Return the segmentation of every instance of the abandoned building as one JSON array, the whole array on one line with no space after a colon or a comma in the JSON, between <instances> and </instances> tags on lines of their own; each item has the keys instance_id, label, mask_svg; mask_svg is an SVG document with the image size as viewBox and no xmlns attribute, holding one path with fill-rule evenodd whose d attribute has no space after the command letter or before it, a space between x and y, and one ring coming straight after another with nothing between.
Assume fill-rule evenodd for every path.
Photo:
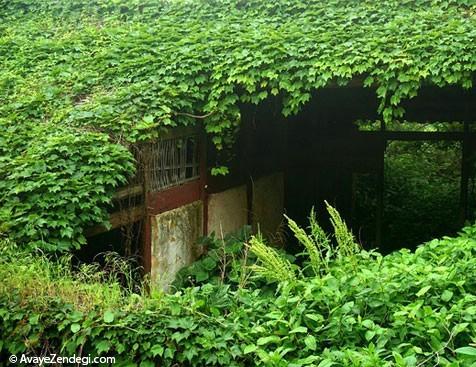
<instances>
[{"instance_id":1,"label":"abandoned building","mask_svg":"<svg viewBox=\"0 0 476 367\"><path fill-rule=\"evenodd\" d=\"M211 176L210 169L216 163L216 152L198 123L196 128L175 128L160 140L143 146L139 160L143 182L118 190L114 201L123 203L122 210L111 214L112 230L131 228L145 268L160 285L170 284L178 270L200 255L196 243L201 236L213 234L222 236L249 225L272 239L284 221L284 213L304 224L311 208L316 207L318 214L324 214L323 201L327 200L338 208L351 225L356 174L363 173L373 175L376 179L374 225L371 246L379 246L382 234L384 154L387 141L461 141L462 153L460 199L460 216L457 220L462 224L468 216L468 183L473 174L472 157L476 149L476 136L470 123L475 121L476 89L443 88L429 87L423 89L418 97L405 104L407 120L420 122L445 121L460 121L463 129L457 132L387 131L382 123L378 131L359 131L354 122L358 120L377 120L377 101L374 89L364 88L357 81L349 87L331 87L317 91L300 113L290 118L282 117L279 100L269 99L258 105L242 105L242 126L237 140L232 150L228 152L230 173L224 176ZM98 242L104 242L104 228L99 226L89 230L90 241L99 236Z\"/></svg>"}]
</instances>

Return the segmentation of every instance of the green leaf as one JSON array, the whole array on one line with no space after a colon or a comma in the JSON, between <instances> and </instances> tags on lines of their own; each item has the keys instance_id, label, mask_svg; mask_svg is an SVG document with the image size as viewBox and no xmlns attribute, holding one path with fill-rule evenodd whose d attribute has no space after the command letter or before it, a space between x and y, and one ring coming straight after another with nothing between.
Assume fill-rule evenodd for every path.
<instances>
[{"instance_id":1,"label":"green leaf","mask_svg":"<svg viewBox=\"0 0 476 367\"><path fill-rule=\"evenodd\" d=\"M38 314L34 314L36 315L33 315L29 317L29 321L28 321L30 325L38 325L39 317L41 316Z\"/></svg>"},{"instance_id":2,"label":"green leaf","mask_svg":"<svg viewBox=\"0 0 476 367\"><path fill-rule=\"evenodd\" d=\"M323 319L321 315L317 314L307 314L304 316L314 321L319 322L323 320L321 319Z\"/></svg>"},{"instance_id":3,"label":"green leaf","mask_svg":"<svg viewBox=\"0 0 476 367\"><path fill-rule=\"evenodd\" d=\"M257 350L258 348L258 346L253 344L250 344L245 347L243 352L244 354L248 354L253 352Z\"/></svg>"},{"instance_id":4,"label":"green leaf","mask_svg":"<svg viewBox=\"0 0 476 367\"><path fill-rule=\"evenodd\" d=\"M453 335L454 336L455 336L468 329L469 323L459 323L454 326L451 332Z\"/></svg>"},{"instance_id":5,"label":"green leaf","mask_svg":"<svg viewBox=\"0 0 476 367\"><path fill-rule=\"evenodd\" d=\"M204 282L205 280L209 279L209 274L208 272L201 269L200 269L193 273L196 279L196 281L200 282Z\"/></svg>"},{"instance_id":6,"label":"green leaf","mask_svg":"<svg viewBox=\"0 0 476 367\"><path fill-rule=\"evenodd\" d=\"M420 289L416 294L417 297L420 297L427 293L431 288L431 285L427 286L426 286Z\"/></svg>"},{"instance_id":7,"label":"green leaf","mask_svg":"<svg viewBox=\"0 0 476 367\"><path fill-rule=\"evenodd\" d=\"M396 363L397 363L397 366L405 366L406 364L404 359L401 355L401 354L395 351L393 351L392 354L394 358Z\"/></svg>"},{"instance_id":8,"label":"green leaf","mask_svg":"<svg viewBox=\"0 0 476 367\"><path fill-rule=\"evenodd\" d=\"M372 329L374 326L374 322L372 320L366 319L367 320L363 320L362 323L363 326L368 329Z\"/></svg>"},{"instance_id":9,"label":"green leaf","mask_svg":"<svg viewBox=\"0 0 476 367\"><path fill-rule=\"evenodd\" d=\"M224 176L228 174L229 174L229 168L224 166L219 166L221 167L216 167L212 168L211 172L212 176Z\"/></svg>"},{"instance_id":10,"label":"green leaf","mask_svg":"<svg viewBox=\"0 0 476 367\"><path fill-rule=\"evenodd\" d=\"M307 333L308 331L307 327L301 326L295 328L288 332L291 334L298 333Z\"/></svg>"},{"instance_id":11,"label":"green leaf","mask_svg":"<svg viewBox=\"0 0 476 367\"><path fill-rule=\"evenodd\" d=\"M103 352L106 352L110 350L111 346L110 342L106 340L102 340L95 345L97 353L100 354Z\"/></svg>"},{"instance_id":12,"label":"green leaf","mask_svg":"<svg viewBox=\"0 0 476 367\"><path fill-rule=\"evenodd\" d=\"M104 314L103 319L105 323L111 323L113 322L115 317L114 313L108 310Z\"/></svg>"},{"instance_id":13,"label":"green leaf","mask_svg":"<svg viewBox=\"0 0 476 367\"><path fill-rule=\"evenodd\" d=\"M207 257L201 261L201 263L205 269L209 271L215 268L217 264L215 260L210 257Z\"/></svg>"},{"instance_id":14,"label":"green leaf","mask_svg":"<svg viewBox=\"0 0 476 367\"><path fill-rule=\"evenodd\" d=\"M70 328L73 333L77 333L81 328L80 324L76 323L72 323L74 324L71 324Z\"/></svg>"},{"instance_id":15,"label":"green leaf","mask_svg":"<svg viewBox=\"0 0 476 367\"><path fill-rule=\"evenodd\" d=\"M158 355L161 356L162 356L164 352L164 348L163 345L159 344L155 344L150 350L152 354L154 357Z\"/></svg>"},{"instance_id":16,"label":"green leaf","mask_svg":"<svg viewBox=\"0 0 476 367\"><path fill-rule=\"evenodd\" d=\"M449 291L450 290L446 290L442 293L441 298L442 300L446 302L450 301L453 296L453 292Z\"/></svg>"},{"instance_id":17,"label":"green leaf","mask_svg":"<svg viewBox=\"0 0 476 367\"><path fill-rule=\"evenodd\" d=\"M476 356L476 348L468 346L469 347L464 347L458 348L454 351L458 354L460 354L470 356Z\"/></svg>"},{"instance_id":18,"label":"green leaf","mask_svg":"<svg viewBox=\"0 0 476 367\"><path fill-rule=\"evenodd\" d=\"M317 348L316 338L314 336L310 335L309 335L305 337L304 341L306 346L311 350L315 351Z\"/></svg>"},{"instance_id":19,"label":"green leaf","mask_svg":"<svg viewBox=\"0 0 476 367\"><path fill-rule=\"evenodd\" d=\"M268 336L266 337L262 337L257 340L257 345L261 346L264 345L272 343L279 343L281 340L281 338L277 336Z\"/></svg>"},{"instance_id":20,"label":"green leaf","mask_svg":"<svg viewBox=\"0 0 476 367\"><path fill-rule=\"evenodd\" d=\"M143 118L143 119L146 123L150 123L149 124L154 122L154 117L151 115L145 115Z\"/></svg>"},{"instance_id":21,"label":"green leaf","mask_svg":"<svg viewBox=\"0 0 476 367\"><path fill-rule=\"evenodd\" d=\"M336 364L335 362L330 359L325 359L321 361L318 365L318 367L330 367Z\"/></svg>"},{"instance_id":22,"label":"green leaf","mask_svg":"<svg viewBox=\"0 0 476 367\"><path fill-rule=\"evenodd\" d=\"M376 332L372 330L367 330L365 334L365 339L368 341L372 340L373 338L376 334Z\"/></svg>"}]
</instances>

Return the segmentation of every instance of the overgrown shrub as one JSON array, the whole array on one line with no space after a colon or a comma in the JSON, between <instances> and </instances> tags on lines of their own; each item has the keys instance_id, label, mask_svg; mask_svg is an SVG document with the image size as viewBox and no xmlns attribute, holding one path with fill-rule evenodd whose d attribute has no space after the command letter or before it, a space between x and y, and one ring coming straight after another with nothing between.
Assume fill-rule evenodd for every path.
<instances>
[{"instance_id":1,"label":"overgrown shrub","mask_svg":"<svg viewBox=\"0 0 476 367\"><path fill-rule=\"evenodd\" d=\"M82 230L99 222L109 226L107 210L113 194L118 185L125 183L134 170L133 157L124 146L111 143L107 137L102 134L71 129L63 127L58 128L44 124L39 126L29 125L9 126L0 119L0 233L8 232L21 247L49 251L63 251L75 249L86 243ZM25 131L29 132L31 140L20 138Z\"/></svg>"},{"instance_id":2,"label":"overgrown shrub","mask_svg":"<svg viewBox=\"0 0 476 367\"><path fill-rule=\"evenodd\" d=\"M88 307L82 307L81 298L60 290L72 284L62 280L61 266L39 256L20 258L1 253L0 278L6 280L0 288L0 353L6 357L11 353L37 355L55 352L64 355L115 355L118 365L203 366L424 366L470 366L476 362L476 227L467 227L458 237L432 241L418 248L414 254L405 249L387 256L361 251L348 256L335 256L330 259L326 271L310 275L306 272L295 278L268 285L266 289L255 288L253 284L234 290L227 285L209 284L184 289L174 294L156 293L137 295L124 291L120 298L86 298ZM45 281L38 286L56 288L56 292L44 292L40 298L34 292L24 292L28 278L35 279L36 271L22 271L29 264L34 269L52 269L47 274L59 274L54 276L40 276ZM114 280L103 279L80 281L77 275L70 273L66 278L80 288L95 284L94 294L108 295L115 286Z\"/></svg>"},{"instance_id":3,"label":"overgrown shrub","mask_svg":"<svg viewBox=\"0 0 476 367\"><path fill-rule=\"evenodd\" d=\"M247 283L250 271L246 267L248 260L248 249L244 244L249 240L251 228L246 226L239 231L222 236L218 236L214 233L209 236L202 238L199 243L202 247L202 251L203 255L191 265L180 270L175 279L174 286L178 288L190 286L202 285L208 283L221 284L226 283L230 284L232 283L242 287Z\"/></svg>"}]
</instances>

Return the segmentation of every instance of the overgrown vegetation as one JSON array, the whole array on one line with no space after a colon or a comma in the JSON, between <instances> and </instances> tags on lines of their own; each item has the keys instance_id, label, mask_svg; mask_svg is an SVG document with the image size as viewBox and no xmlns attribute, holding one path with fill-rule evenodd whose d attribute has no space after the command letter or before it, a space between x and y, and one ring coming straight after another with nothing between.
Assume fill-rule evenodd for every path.
<instances>
[{"instance_id":1,"label":"overgrown vegetation","mask_svg":"<svg viewBox=\"0 0 476 367\"><path fill-rule=\"evenodd\" d=\"M104 208L111 197L113 187L124 181L131 172L131 154L124 147L159 136L165 128L195 124L197 115L218 149L230 144L240 122L239 103L257 103L273 96L282 101L283 115L295 114L311 97L311 92L332 84L345 85L354 78L362 78L364 86L374 88L380 100L379 112L386 121L402 117L401 101L415 96L422 84L472 86L476 64L476 6L473 0L357 1L337 0L314 1L226 0L175 1L159 0L59 0L0 0L0 193L1 221L21 245L63 250L79 246L84 240L81 234L85 227L105 220ZM217 167L214 173L225 173L227 168ZM55 208L51 198L60 203L61 208Z\"/></svg>"},{"instance_id":2,"label":"overgrown vegetation","mask_svg":"<svg viewBox=\"0 0 476 367\"><path fill-rule=\"evenodd\" d=\"M46 251L62 251L78 248L86 242L83 232L84 228L102 222L109 226L107 210L112 194L117 186L125 183L127 178L134 170L133 161L125 147L109 144L105 135L89 132L76 132L61 128L45 136L43 130L49 127L9 126L2 125L7 129L0 133L0 233L8 233L18 243L31 249L42 249ZM27 129L29 136L25 136L20 132Z\"/></svg>"},{"instance_id":3,"label":"overgrown vegetation","mask_svg":"<svg viewBox=\"0 0 476 367\"><path fill-rule=\"evenodd\" d=\"M191 265L180 270L175 279L174 286L179 289L185 287L208 284L206 283L221 284L234 284L240 287L244 287L248 282L250 275L250 271L246 266L250 259L248 247L244 245L250 239L251 233L251 227L245 226L238 232L219 237L213 233L212 235L202 238L199 244L203 247L201 252L205 254Z\"/></svg>"},{"instance_id":4,"label":"overgrown vegetation","mask_svg":"<svg viewBox=\"0 0 476 367\"><path fill-rule=\"evenodd\" d=\"M218 282L183 289L174 294L136 294L123 289L111 278L81 278L84 271L72 274L59 263L48 260L42 255L17 256L18 247L2 242L0 277L6 281L0 286L0 354L25 353L40 355L51 352L115 356L119 365L162 366L182 365L187 366L355 366L472 366L476 361L476 228L466 227L458 237L434 240L418 248L414 253L404 249L387 256L361 250L354 242L348 247L353 237L333 208L329 208L337 227L332 239L324 234L313 217L308 231L299 227L289 220L292 230L304 246L302 266L291 264L282 253L265 245L259 237L252 237L245 245L256 255L258 268L250 264L255 270L253 277L258 279L263 275L272 281L258 287L253 280L241 288ZM318 257L311 255L323 246L325 250ZM32 288L28 278L37 283L42 289ZM71 287L79 288L74 295L67 291ZM235 266L245 266L242 262L236 262Z\"/></svg>"}]
</instances>

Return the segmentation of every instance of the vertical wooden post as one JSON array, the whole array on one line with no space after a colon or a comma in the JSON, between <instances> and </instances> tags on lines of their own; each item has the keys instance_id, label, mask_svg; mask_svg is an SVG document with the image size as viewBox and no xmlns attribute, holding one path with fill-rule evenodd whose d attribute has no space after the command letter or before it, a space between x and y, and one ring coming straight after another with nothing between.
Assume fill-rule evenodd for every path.
<instances>
[{"instance_id":1,"label":"vertical wooden post","mask_svg":"<svg viewBox=\"0 0 476 367\"><path fill-rule=\"evenodd\" d=\"M385 164L385 152L387 143L385 133L386 129L385 124L382 120L380 129L381 133L381 152L378 172L377 173L378 176L377 181L377 197L376 220L376 245L379 249L382 245L383 218L384 204L384 188L385 172L384 168Z\"/></svg>"},{"instance_id":2,"label":"vertical wooden post","mask_svg":"<svg viewBox=\"0 0 476 367\"><path fill-rule=\"evenodd\" d=\"M203 206L203 231L202 235L208 235L208 178L207 145L207 134L203 123L199 133L199 156L200 166L199 164L200 180L201 199Z\"/></svg>"},{"instance_id":3,"label":"vertical wooden post","mask_svg":"<svg viewBox=\"0 0 476 367\"><path fill-rule=\"evenodd\" d=\"M259 166L253 159L255 155L256 143L256 120L257 107L253 105L252 110L243 110L242 114L241 135L239 141L239 155L240 167L239 165L240 175L246 184L246 199L247 221L247 225L253 225L254 218L253 217L253 179Z\"/></svg>"},{"instance_id":4,"label":"vertical wooden post","mask_svg":"<svg viewBox=\"0 0 476 367\"><path fill-rule=\"evenodd\" d=\"M139 164L141 164L143 169L143 178L142 176L143 184L144 210L143 241L143 264L145 273L151 273L152 251L151 217L149 214L150 201L149 194L150 182L149 184L150 171L149 173L150 165L150 147L148 143L142 146L140 154L140 160Z\"/></svg>"},{"instance_id":5,"label":"vertical wooden post","mask_svg":"<svg viewBox=\"0 0 476 367\"><path fill-rule=\"evenodd\" d=\"M468 217L468 194L469 172L469 157L469 148L470 150L469 141L469 124L467 120L465 120L464 125L464 136L462 142L461 169L460 192L460 223L462 226Z\"/></svg>"}]
</instances>

